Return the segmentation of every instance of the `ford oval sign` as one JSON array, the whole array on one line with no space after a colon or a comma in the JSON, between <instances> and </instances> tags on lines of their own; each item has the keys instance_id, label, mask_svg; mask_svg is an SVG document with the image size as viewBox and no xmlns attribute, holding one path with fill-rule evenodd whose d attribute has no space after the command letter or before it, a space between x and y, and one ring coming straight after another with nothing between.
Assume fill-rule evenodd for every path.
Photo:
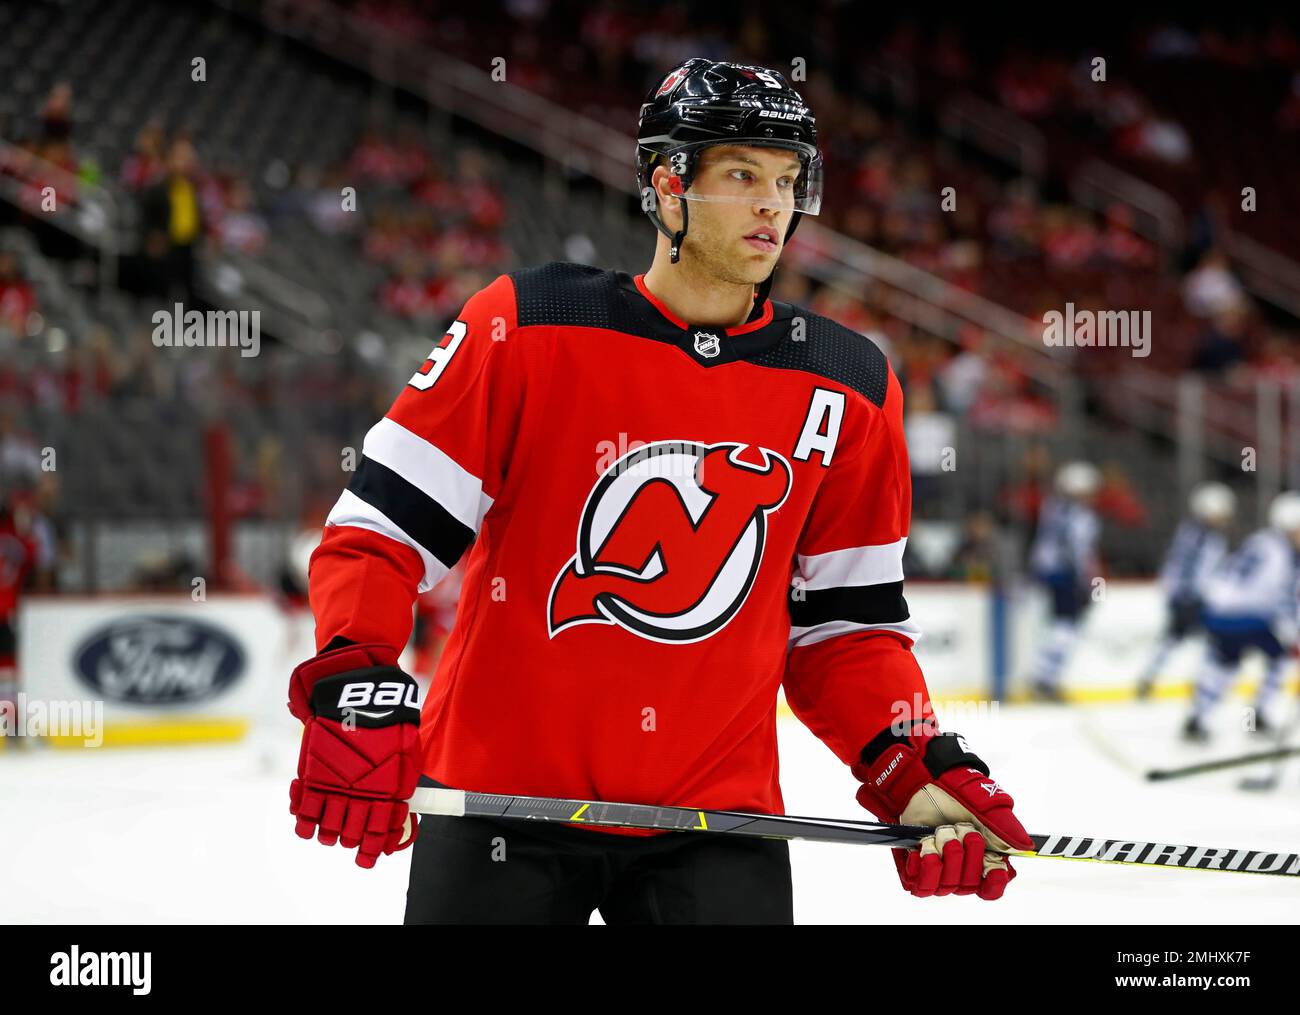
<instances>
[{"instance_id":1,"label":"ford oval sign","mask_svg":"<svg viewBox=\"0 0 1300 1015\"><path fill-rule=\"evenodd\" d=\"M245 654L231 636L215 626L177 616L140 616L113 622L84 640L74 655L74 670L79 679L97 691L105 699L140 705L189 704L210 698L240 679L245 669Z\"/></svg>"}]
</instances>

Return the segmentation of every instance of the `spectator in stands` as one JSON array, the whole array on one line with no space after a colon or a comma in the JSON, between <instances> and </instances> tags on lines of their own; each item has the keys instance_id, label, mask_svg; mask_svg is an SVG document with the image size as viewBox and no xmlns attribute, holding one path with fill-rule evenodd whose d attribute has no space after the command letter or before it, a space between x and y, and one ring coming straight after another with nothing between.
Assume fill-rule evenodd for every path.
<instances>
[{"instance_id":1,"label":"spectator in stands","mask_svg":"<svg viewBox=\"0 0 1300 1015\"><path fill-rule=\"evenodd\" d=\"M959 351L939 368L937 379L943 403L959 416L964 415L976 401L988 371L988 361L984 351L987 337L977 327L969 326L959 338Z\"/></svg>"},{"instance_id":2,"label":"spectator in stands","mask_svg":"<svg viewBox=\"0 0 1300 1015\"><path fill-rule=\"evenodd\" d=\"M397 317L413 319L425 318L432 314L433 309L429 296L429 287L424 275L420 259L415 254L407 254L401 259L397 274L383 283L378 294L378 301L384 312Z\"/></svg>"},{"instance_id":3,"label":"spectator in stands","mask_svg":"<svg viewBox=\"0 0 1300 1015\"><path fill-rule=\"evenodd\" d=\"M1085 266L1092 260L1099 248L1099 239L1087 213L1079 209L1056 205L1048 209L1043 217L1042 248L1049 268L1068 270Z\"/></svg>"},{"instance_id":4,"label":"spectator in stands","mask_svg":"<svg viewBox=\"0 0 1300 1015\"><path fill-rule=\"evenodd\" d=\"M345 210L343 189L349 185L345 166L333 166L326 170L317 183L317 175L314 170L305 168L300 172L297 187L302 193L306 213L317 229L326 234L340 234L350 232L359 228L363 220L358 210Z\"/></svg>"},{"instance_id":5,"label":"spectator in stands","mask_svg":"<svg viewBox=\"0 0 1300 1015\"><path fill-rule=\"evenodd\" d=\"M17 688L17 620L19 601L28 584L36 553L22 514L13 510L14 491L0 481L0 704L14 701Z\"/></svg>"},{"instance_id":6,"label":"spectator in stands","mask_svg":"<svg viewBox=\"0 0 1300 1015\"><path fill-rule=\"evenodd\" d=\"M37 479L32 489L31 510L31 529L33 541L36 545L36 572L34 584L39 591L54 591L58 584L58 564L67 552L67 540L60 521L59 500L59 486L57 474L53 472L44 472Z\"/></svg>"},{"instance_id":7,"label":"spectator in stands","mask_svg":"<svg viewBox=\"0 0 1300 1015\"><path fill-rule=\"evenodd\" d=\"M1228 258L1220 248L1212 248L1205 253L1196 268L1188 274L1183 283L1184 302L1188 311L1195 316L1206 318L1229 312L1241 310L1245 304L1244 290L1230 269Z\"/></svg>"},{"instance_id":8,"label":"spectator in stands","mask_svg":"<svg viewBox=\"0 0 1300 1015\"><path fill-rule=\"evenodd\" d=\"M38 591L47 591L53 587L58 554L57 549L57 538L51 521L39 509L35 486L25 485L13 488L8 499L14 530L22 535L27 543L29 550L27 588Z\"/></svg>"},{"instance_id":9,"label":"spectator in stands","mask_svg":"<svg viewBox=\"0 0 1300 1015\"><path fill-rule=\"evenodd\" d=\"M128 591L143 592L192 591L192 582L194 575L202 573L199 563L185 550L170 550L148 549L139 554L134 573L128 583Z\"/></svg>"},{"instance_id":10,"label":"spectator in stands","mask_svg":"<svg viewBox=\"0 0 1300 1015\"><path fill-rule=\"evenodd\" d=\"M118 353L107 330L100 325L91 328L83 343L66 351L67 361L59 375L63 410L75 414L85 405L106 398L113 388L116 361Z\"/></svg>"},{"instance_id":11,"label":"spectator in stands","mask_svg":"<svg viewBox=\"0 0 1300 1015\"><path fill-rule=\"evenodd\" d=\"M268 232L266 221L254 207L252 190L247 181L238 177L231 184L227 207L221 214L216 229L221 246L225 250L254 255L262 252L266 245Z\"/></svg>"},{"instance_id":12,"label":"spectator in stands","mask_svg":"<svg viewBox=\"0 0 1300 1015\"><path fill-rule=\"evenodd\" d=\"M11 251L0 251L0 332L7 331L18 337L25 335L29 315L36 311L37 304L35 290L20 274L17 256Z\"/></svg>"},{"instance_id":13,"label":"spectator in stands","mask_svg":"<svg viewBox=\"0 0 1300 1015\"><path fill-rule=\"evenodd\" d=\"M464 148L458 154L456 167L457 179L454 191L457 202L475 228L485 231L494 231L504 223L506 210L504 200L498 189L491 180L487 161L481 152L471 148Z\"/></svg>"},{"instance_id":14,"label":"spectator in stands","mask_svg":"<svg viewBox=\"0 0 1300 1015\"><path fill-rule=\"evenodd\" d=\"M1025 450L1011 480L1003 488L999 497L999 509L1014 526L1022 531L1032 529L1036 526L1048 483L1051 464L1051 457L1046 445L1034 444Z\"/></svg>"},{"instance_id":15,"label":"spectator in stands","mask_svg":"<svg viewBox=\"0 0 1300 1015\"><path fill-rule=\"evenodd\" d=\"M133 153L124 161L120 175L121 184L131 191L142 191L156 184L167 170L163 154L163 134L161 126L155 121L150 121L138 132Z\"/></svg>"},{"instance_id":16,"label":"spectator in stands","mask_svg":"<svg viewBox=\"0 0 1300 1015\"><path fill-rule=\"evenodd\" d=\"M1002 563L1005 558L1001 544L1003 537L991 512L980 510L969 514L965 520L960 542L951 562L948 577L956 580L971 581L989 581L1001 577Z\"/></svg>"},{"instance_id":17,"label":"spectator in stands","mask_svg":"<svg viewBox=\"0 0 1300 1015\"><path fill-rule=\"evenodd\" d=\"M1096 497L1095 509L1099 515L1124 527L1141 527L1147 523L1148 513L1123 466L1116 462L1107 462L1101 466L1101 485Z\"/></svg>"},{"instance_id":18,"label":"spectator in stands","mask_svg":"<svg viewBox=\"0 0 1300 1015\"><path fill-rule=\"evenodd\" d=\"M1148 267L1154 264L1154 252L1151 244L1135 234L1133 227L1133 213L1128 206L1114 202L1106 210L1106 224L1100 240L1100 252L1104 261L1111 265L1126 267L1140 266Z\"/></svg>"},{"instance_id":19,"label":"spectator in stands","mask_svg":"<svg viewBox=\"0 0 1300 1015\"><path fill-rule=\"evenodd\" d=\"M1147 107L1140 121L1131 128L1120 140L1121 149L1140 157L1173 165L1184 165L1189 162L1192 154L1192 147L1190 135L1182 124Z\"/></svg>"},{"instance_id":20,"label":"spectator in stands","mask_svg":"<svg viewBox=\"0 0 1300 1015\"><path fill-rule=\"evenodd\" d=\"M815 312L832 319L850 329L870 338L888 354L888 339L881 333L877 319L867 309L861 301L833 286L824 286L812 297L809 307Z\"/></svg>"},{"instance_id":21,"label":"spectator in stands","mask_svg":"<svg viewBox=\"0 0 1300 1015\"><path fill-rule=\"evenodd\" d=\"M388 140L380 130L371 128L362 135L349 160L349 171L357 184L368 183L397 187L408 185L418 177L421 168L414 165L409 156Z\"/></svg>"},{"instance_id":22,"label":"spectator in stands","mask_svg":"<svg viewBox=\"0 0 1300 1015\"><path fill-rule=\"evenodd\" d=\"M1065 94L1065 83L1068 76L1068 67L1060 60L1014 51L1005 61L996 76L996 88L1003 105L1024 117L1035 120L1052 112Z\"/></svg>"},{"instance_id":23,"label":"spectator in stands","mask_svg":"<svg viewBox=\"0 0 1300 1015\"><path fill-rule=\"evenodd\" d=\"M1247 358L1247 316L1243 309L1234 307L1219 312L1197 338L1191 369L1199 372L1223 374L1244 363Z\"/></svg>"},{"instance_id":24,"label":"spectator in stands","mask_svg":"<svg viewBox=\"0 0 1300 1015\"><path fill-rule=\"evenodd\" d=\"M202 237L203 221L199 198L199 166L194 148L187 140L177 139L168 150L166 176L145 191L142 210L145 232L145 252L156 274L158 294L183 301L188 300L193 289L196 249Z\"/></svg>"},{"instance_id":25,"label":"spectator in stands","mask_svg":"<svg viewBox=\"0 0 1300 1015\"><path fill-rule=\"evenodd\" d=\"M1035 184L1029 179L1018 179L1007 185L1003 201L994 207L988 216L987 227L993 250L998 256L1009 259L1025 258L1035 256L1039 250L1040 213Z\"/></svg>"},{"instance_id":26,"label":"spectator in stands","mask_svg":"<svg viewBox=\"0 0 1300 1015\"><path fill-rule=\"evenodd\" d=\"M1057 425L1059 419L1055 406L1037 390L1020 361L1033 354L1023 349L1005 348L990 358L990 369L978 397L968 413L970 421L981 429L1028 434L1040 433Z\"/></svg>"},{"instance_id":27,"label":"spectator in stands","mask_svg":"<svg viewBox=\"0 0 1300 1015\"><path fill-rule=\"evenodd\" d=\"M128 339L124 353L117 357L118 368L111 382L110 397L118 402L141 399L157 404L171 400L176 394L175 359L158 355L148 330L142 329L133 333Z\"/></svg>"},{"instance_id":28,"label":"spectator in stands","mask_svg":"<svg viewBox=\"0 0 1300 1015\"><path fill-rule=\"evenodd\" d=\"M1197 264L1209 249L1222 246L1231 227L1226 201L1219 189L1211 189L1189 219L1187 242L1182 254L1184 270Z\"/></svg>"},{"instance_id":29,"label":"spectator in stands","mask_svg":"<svg viewBox=\"0 0 1300 1015\"><path fill-rule=\"evenodd\" d=\"M19 428L16 410L11 404L0 407L0 484L10 488L21 486L25 488L35 481L41 473L41 457L35 440Z\"/></svg>"},{"instance_id":30,"label":"spectator in stands","mask_svg":"<svg viewBox=\"0 0 1300 1015\"><path fill-rule=\"evenodd\" d=\"M73 92L71 84L65 81L60 81L55 84L49 93L42 107L40 115L40 135L43 142L67 142L71 140L72 126L72 106Z\"/></svg>"},{"instance_id":31,"label":"spectator in stands","mask_svg":"<svg viewBox=\"0 0 1300 1015\"><path fill-rule=\"evenodd\" d=\"M362 242L362 252L366 258L379 264L394 265L410 247L408 225L395 208L380 206L369 221Z\"/></svg>"},{"instance_id":32,"label":"spectator in stands","mask_svg":"<svg viewBox=\"0 0 1300 1015\"><path fill-rule=\"evenodd\" d=\"M913 514L917 517L933 517L941 512L944 478L956 465L957 425L951 414L940 410L932 385L922 383L911 385L906 397L904 427L909 453L913 493Z\"/></svg>"}]
</instances>

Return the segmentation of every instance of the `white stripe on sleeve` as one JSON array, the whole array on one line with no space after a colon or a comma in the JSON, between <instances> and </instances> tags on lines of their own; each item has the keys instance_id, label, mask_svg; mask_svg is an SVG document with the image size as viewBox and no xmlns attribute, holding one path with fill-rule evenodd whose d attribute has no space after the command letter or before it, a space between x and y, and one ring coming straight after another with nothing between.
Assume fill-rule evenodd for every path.
<instances>
[{"instance_id":1,"label":"white stripe on sleeve","mask_svg":"<svg viewBox=\"0 0 1300 1015\"><path fill-rule=\"evenodd\" d=\"M797 574L803 579L803 587L809 591L850 586L861 586L903 581L902 559L908 537L903 537L893 543L855 547L812 555L796 555Z\"/></svg>"},{"instance_id":2,"label":"white stripe on sleeve","mask_svg":"<svg viewBox=\"0 0 1300 1015\"><path fill-rule=\"evenodd\" d=\"M412 548L419 554L424 564L424 577L419 586L420 593L428 591L447 574L448 568L433 555L379 510L345 489L327 517L326 524L357 527L380 534Z\"/></svg>"},{"instance_id":3,"label":"white stripe on sleeve","mask_svg":"<svg viewBox=\"0 0 1300 1015\"><path fill-rule=\"evenodd\" d=\"M894 632L902 635L914 645L921 639L921 632L918 626L910 619L897 623L868 624L849 621L832 621L810 627L791 627L788 645L788 649L807 646L843 635L861 632L883 631Z\"/></svg>"},{"instance_id":4,"label":"white stripe on sleeve","mask_svg":"<svg viewBox=\"0 0 1300 1015\"><path fill-rule=\"evenodd\" d=\"M483 492L481 479L466 470L433 444L385 416L373 426L364 439L363 452L366 457L383 465L423 492L474 533L479 533L483 519L494 500Z\"/></svg>"}]
</instances>

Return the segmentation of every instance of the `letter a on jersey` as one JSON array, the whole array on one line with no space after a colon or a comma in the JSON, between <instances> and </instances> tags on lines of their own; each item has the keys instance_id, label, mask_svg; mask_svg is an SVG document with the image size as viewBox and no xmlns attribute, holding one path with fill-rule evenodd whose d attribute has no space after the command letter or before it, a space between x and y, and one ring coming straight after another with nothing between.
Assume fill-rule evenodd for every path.
<instances>
[{"instance_id":1,"label":"letter a on jersey","mask_svg":"<svg viewBox=\"0 0 1300 1015\"><path fill-rule=\"evenodd\" d=\"M789 491L793 471L783 455L760 447L746 457L762 457L761 466L740 459L748 445L735 443L703 444L681 441L645 445L620 458L599 478L588 497L579 525L578 548L552 584L548 613L551 638L573 625L588 623L616 624L642 637L661 642L697 642L719 631L741 608L757 575L766 543L767 515L781 507Z\"/></svg>"}]
</instances>

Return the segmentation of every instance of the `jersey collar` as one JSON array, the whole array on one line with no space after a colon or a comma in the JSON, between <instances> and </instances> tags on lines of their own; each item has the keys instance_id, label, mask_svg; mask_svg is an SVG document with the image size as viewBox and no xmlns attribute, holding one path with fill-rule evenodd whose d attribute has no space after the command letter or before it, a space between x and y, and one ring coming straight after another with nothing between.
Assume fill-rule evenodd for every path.
<instances>
[{"instance_id":1,"label":"jersey collar","mask_svg":"<svg viewBox=\"0 0 1300 1015\"><path fill-rule=\"evenodd\" d=\"M766 299L760 304L756 301L746 322L740 325L724 329L720 329L720 333L729 336L736 336L748 333L771 322L773 313L770 299ZM638 291L661 314L678 328L687 329L690 325L672 312L649 290L644 281L644 273L635 276L633 280ZM717 331L716 326L708 326Z\"/></svg>"},{"instance_id":2,"label":"jersey collar","mask_svg":"<svg viewBox=\"0 0 1300 1015\"><path fill-rule=\"evenodd\" d=\"M677 345L703 366L713 366L745 359L764 351L780 341L789 329L788 313L779 313L771 300L756 301L748 321L726 329L713 325L693 325L676 315L645 286L643 273L633 276L618 271L619 284L640 311L635 317L644 325L644 336Z\"/></svg>"}]
</instances>

